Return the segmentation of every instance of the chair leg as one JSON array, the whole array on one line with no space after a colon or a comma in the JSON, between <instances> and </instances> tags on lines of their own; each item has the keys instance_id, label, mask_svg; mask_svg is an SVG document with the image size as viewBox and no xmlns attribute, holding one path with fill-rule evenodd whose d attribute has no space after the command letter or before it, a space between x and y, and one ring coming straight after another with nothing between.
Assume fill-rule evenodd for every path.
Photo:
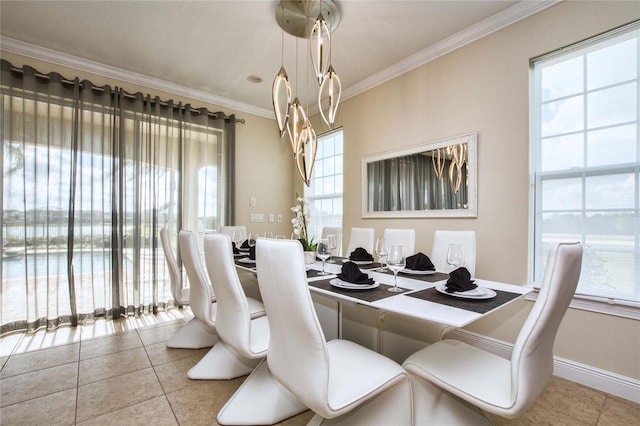
<instances>
[{"instance_id":1,"label":"chair leg","mask_svg":"<svg viewBox=\"0 0 640 426\"><path fill-rule=\"evenodd\" d=\"M210 332L195 316L192 320L179 330L166 342L166 346L170 348L191 349L199 349L213 346L219 339L215 332Z\"/></svg>"},{"instance_id":2,"label":"chair leg","mask_svg":"<svg viewBox=\"0 0 640 426\"><path fill-rule=\"evenodd\" d=\"M409 381L405 380L382 392L378 395L358 406L351 411L338 417L330 419L323 418L317 413L306 426L342 426L361 425L365 426L374 425L388 426L389 425L399 426L408 425L413 425L413 407L412 390Z\"/></svg>"},{"instance_id":3,"label":"chair leg","mask_svg":"<svg viewBox=\"0 0 640 426\"><path fill-rule=\"evenodd\" d=\"M220 341L211 348L199 362L188 371L187 375L190 379L213 380L226 380L236 378L250 373L259 363L261 359L250 359L242 356L229 346L222 341Z\"/></svg>"},{"instance_id":4,"label":"chair leg","mask_svg":"<svg viewBox=\"0 0 640 426\"><path fill-rule=\"evenodd\" d=\"M277 381L271 374L264 359L226 403L217 415L217 422L224 425L272 425L309 409Z\"/></svg>"},{"instance_id":5,"label":"chair leg","mask_svg":"<svg viewBox=\"0 0 640 426\"><path fill-rule=\"evenodd\" d=\"M413 374L409 373L410 380L413 394L413 401L415 425L437 425L441 424L454 425L491 425L491 421L486 416L482 410L446 392L429 382Z\"/></svg>"}]
</instances>

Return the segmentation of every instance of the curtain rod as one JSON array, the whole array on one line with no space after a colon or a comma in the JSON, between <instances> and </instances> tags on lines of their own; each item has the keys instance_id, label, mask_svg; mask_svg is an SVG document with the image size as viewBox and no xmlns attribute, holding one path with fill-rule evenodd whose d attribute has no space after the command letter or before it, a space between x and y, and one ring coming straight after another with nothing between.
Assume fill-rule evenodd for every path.
<instances>
[{"instance_id":1,"label":"curtain rod","mask_svg":"<svg viewBox=\"0 0 640 426\"><path fill-rule=\"evenodd\" d=\"M35 76L46 79L50 80L50 76L47 74L43 74L35 70ZM11 71L19 73L24 75L23 69L11 65ZM74 84L74 80L69 80L63 77L59 73L55 73L61 76L61 82L69 84ZM245 124L246 120L243 118L236 118L235 121L237 123ZM124 96L131 99L135 99L136 97L124 91ZM208 112L208 115L218 118L218 113L212 112ZM97 86L93 86L93 89L99 90L104 92L104 88ZM168 102L164 101L159 101L160 105L168 106ZM224 115L223 119L227 119L231 118L222 112ZM111 95L116 92L111 88ZM83 86L82 82L78 82L81 88ZM180 108L184 110L184 106Z\"/></svg>"}]
</instances>

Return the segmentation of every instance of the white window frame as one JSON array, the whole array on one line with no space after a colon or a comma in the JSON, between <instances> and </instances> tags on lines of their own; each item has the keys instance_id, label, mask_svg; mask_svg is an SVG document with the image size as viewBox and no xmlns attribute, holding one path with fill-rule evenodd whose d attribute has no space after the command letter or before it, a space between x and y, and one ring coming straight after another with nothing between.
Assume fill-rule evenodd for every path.
<instances>
[{"instance_id":1,"label":"white window frame","mask_svg":"<svg viewBox=\"0 0 640 426\"><path fill-rule=\"evenodd\" d=\"M551 53L531 59L531 78L530 113L531 119L530 168L530 233L529 284L537 289L541 283L542 276L536 277L535 272L536 261L543 262L546 255L538 245L542 245L541 237L536 234L536 226L542 215L540 188L542 180L557 177L576 177L584 179L589 176L602 175L611 175L619 173L635 173L635 190L639 192L640 168L640 148L636 146L636 159L630 159L628 163L610 166L582 167L575 170L545 172L539 171L539 145L543 139L540 133L541 128L539 71L535 68L537 64L544 64L560 57L583 56L591 46L604 44L613 38L639 30L640 23L635 22ZM598 295L576 293L570 307L640 320L640 302ZM636 142L638 144L640 129L640 82L637 71L635 80L636 86L636 114L635 118L636 134ZM633 212L637 219L640 208L638 197L636 194ZM536 291L526 298L533 300L537 298L538 291ZM638 233L635 237L634 250L638 250ZM586 117L584 128L576 133L587 133ZM583 202L581 212L587 212ZM640 50L640 37L638 37L638 50ZM637 280L638 271L634 273ZM582 93L587 94L586 88ZM636 56L640 59L640 52ZM636 288L640 285L637 281Z\"/></svg>"},{"instance_id":2,"label":"white window frame","mask_svg":"<svg viewBox=\"0 0 640 426\"><path fill-rule=\"evenodd\" d=\"M330 199L343 199L344 187L344 182L339 188L339 192L312 195L310 192L310 188L305 187L305 191L304 198L308 200L311 206L313 206L315 201L318 201ZM313 211L311 213L311 223L319 239L323 226L342 227L342 213L341 216L340 223L323 224L322 220L318 220L318 216L317 212ZM318 147L325 141L331 138L332 139L339 133L343 141L340 155L344 161L344 135L341 127L322 134L318 136ZM318 175L318 168L316 167L312 173L311 182L311 187L316 187L318 180L327 176L325 173ZM344 164L342 166L338 171L338 166L334 166L334 171L333 176L343 178ZM316 158L316 164L319 159L320 158ZM336 156L334 152L334 157Z\"/></svg>"}]
</instances>

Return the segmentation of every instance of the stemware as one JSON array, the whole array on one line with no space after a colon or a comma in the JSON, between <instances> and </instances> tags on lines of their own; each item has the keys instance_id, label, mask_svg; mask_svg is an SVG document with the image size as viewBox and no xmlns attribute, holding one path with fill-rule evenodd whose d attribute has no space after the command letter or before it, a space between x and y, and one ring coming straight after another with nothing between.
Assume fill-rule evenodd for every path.
<instances>
[{"instance_id":1,"label":"stemware","mask_svg":"<svg viewBox=\"0 0 640 426\"><path fill-rule=\"evenodd\" d=\"M464 263L464 253L463 248L461 244L449 244L447 252L447 262L452 268L454 270L465 264Z\"/></svg>"},{"instance_id":2,"label":"stemware","mask_svg":"<svg viewBox=\"0 0 640 426\"><path fill-rule=\"evenodd\" d=\"M329 275L325 270L325 261L331 256L331 252L329 246L328 239L323 239L317 244L317 249L316 256L322 260L322 271L318 275Z\"/></svg>"},{"instance_id":3,"label":"stemware","mask_svg":"<svg viewBox=\"0 0 640 426\"><path fill-rule=\"evenodd\" d=\"M330 263L336 263L332 258L334 250L337 248L337 243L336 236L332 234L328 235L327 236L327 240L331 256L327 262Z\"/></svg>"},{"instance_id":4,"label":"stemware","mask_svg":"<svg viewBox=\"0 0 640 426\"><path fill-rule=\"evenodd\" d=\"M256 243L256 239L258 235L258 234L249 233L247 240L248 245L250 248L254 247Z\"/></svg>"},{"instance_id":5,"label":"stemware","mask_svg":"<svg viewBox=\"0 0 640 426\"><path fill-rule=\"evenodd\" d=\"M399 271L405 268L406 264L406 260L403 251L403 246L399 245L392 245L389 250L387 258L387 266L391 269L394 274L394 287L388 288L388 291L395 292L401 292L405 290L397 287L397 275Z\"/></svg>"},{"instance_id":6,"label":"stemware","mask_svg":"<svg viewBox=\"0 0 640 426\"><path fill-rule=\"evenodd\" d=\"M235 231L234 230L232 239L236 246L236 250L237 248L239 250L241 246L244 241L244 232L240 231Z\"/></svg>"},{"instance_id":7,"label":"stemware","mask_svg":"<svg viewBox=\"0 0 640 426\"><path fill-rule=\"evenodd\" d=\"M376 240L375 253L379 256L380 260L381 266L380 272L386 272L385 264L387 256L389 252L389 246L387 240L384 238L380 238Z\"/></svg>"}]
</instances>

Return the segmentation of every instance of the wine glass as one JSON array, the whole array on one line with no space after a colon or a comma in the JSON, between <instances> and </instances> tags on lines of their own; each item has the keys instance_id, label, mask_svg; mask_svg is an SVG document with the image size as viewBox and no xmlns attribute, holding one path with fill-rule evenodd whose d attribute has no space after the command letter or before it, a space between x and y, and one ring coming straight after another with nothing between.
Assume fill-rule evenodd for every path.
<instances>
[{"instance_id":1,"label":"wine glass","mask_svg":"<svg viewBox=\"0 0 640 426\"><path fill-rule=\"evenodd\" d=\"M264 233L264 237L267 238L273 239L274 238L273 236L273 232L269 231L265 231Z\"/></svg>"},{"instance_id":2,"label":"wine glass","mask_svg":"<svg viewBox=\"0 0 640 426\"><path fill-rule=\"evenodd\" d=\"M232 239L235 244L237 250L238 249L239 250L244 240L244 232L240 231L235 231L234 230Z\"/></svg>"},{"instance_id":3,"label":"wine glass","mask_svg":"<svg viewBox=\"0 0 640 426\"><path fill-rule=\"evenodd\" d=\"M332 234L331 235L327 235L327 240L331 256L333 256L333 252L337 247L337 243L336 236ZM334 259L329 258L328 263L335 263Z\"/></svg>"},{"instance_id":4,"label":"wine glass","mask_svg":"<svg viewBox=\"0 0 640 426\"><path fill-rule=\"evenodd\" d=\"M447 252L447 262L454 270L465 264L464 263L464 253L463 248L461 244L449 244Z\"/></svg>"},{"instance_id":5,"label":"wine glass","mask_svg":"<svg viewBox=\"0 0 640 426\"><path fill-rule=\"evenodd\" d=\"M376 240L375 253L379 256L382 267L379 272L386 272L385 262L389 251L389 246L387 240L384 238L380 238Z\"/></svg>"},{"instance_id":6,"label":"wine glass","mask_svg":"<svg viewBox=\"0 0 640 426\"><path fill-rule=\"evenodd\" d=\"M325 261L331 256L331 252L329 246L328 239L322 239L317 246L317 251L316 256L322 260L322 271L318 275L329 275L325 270Z\"/></svg>"},{"instance_id":7,"label":"wine glass","mask_svg":"<svg viewBox=\"0 0 640 426\"><path fill-rule=\"evenodd\" d=\"M397 287L397 275L399 271L405 268L406 262L403 251L403 246L399 245L392 245L389 250L387 258L387 266L391 269L394 274L394 287L389 288L388 291L395 292L401 292L404 290Z\"/></svg>"},{"instance_id":8,"label":"wine glass","mask_svg":"<svg viewBox=\"0 0 640 426\"><path fill-rule=\"evenodd\" d=\"M255 246L256 242L257 234L249 233L249 235L247 239L247 241L249 248L251 248Z\"/></svg>"}]
</instances>

